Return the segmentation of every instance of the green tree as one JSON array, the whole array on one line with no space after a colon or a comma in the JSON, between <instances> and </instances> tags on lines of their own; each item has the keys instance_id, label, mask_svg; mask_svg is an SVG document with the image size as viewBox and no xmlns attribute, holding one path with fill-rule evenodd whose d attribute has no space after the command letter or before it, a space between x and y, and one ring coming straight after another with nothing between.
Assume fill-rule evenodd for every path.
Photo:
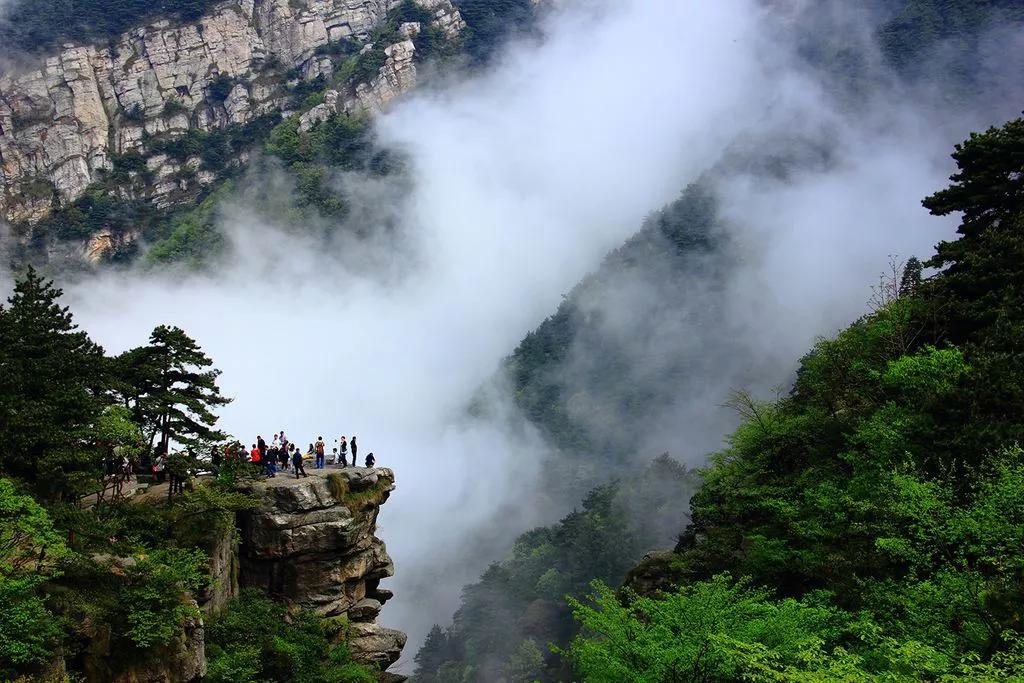
<instances>
[{"instance_id":1,"label":"green tree","mask_svg":"<svg viewBox=\"0 0 1024 683\"><path fill-rule=\"evenodd\" d=\"M218 418L212 411L217 407L229 403L230 399L221 396L217 381L219 371L211 368L213 362L181 328L160 325L151 333L149 345L124 352L113 363L120 381L118 387L125 405L132 410L136 420L145 429L150 447L156 446L156 452L168 452L172 440L186 446L199 447L210 441L222 441L226 436L213 428Z\"/></svg>"},{"instance_id":2,"label":"green tree","mask_svg":"<svg viewBox=\"0 0 1024 683\"><path fill-rule=\"evenodd\" d=\"M0 611L0 678L8 680L36 670L51 658L61 632L59 619L47 608L41 588L45 582L59 575L58 562L69 553L61 535L54 529L48 513L31 497L19 492L11 479L0 479L0 516L3 520L0 530L0 599L4 607Z\"/></svg>"},{"instance_id":3,"label":"green tree","mask_svg":"<svg viewBox=\"0 0 1024 683\"><path fill-rule=\"evenodd\" d=\"M0 473L22 480L41 498L71 500L94 486L101 472L102 451L95 444L94 423L105 405L103 350L77 327L68 308L60 305L61 291L31 268L16 284L7 308L0 306L0 444Z\"/></svg>"}]
</instances>

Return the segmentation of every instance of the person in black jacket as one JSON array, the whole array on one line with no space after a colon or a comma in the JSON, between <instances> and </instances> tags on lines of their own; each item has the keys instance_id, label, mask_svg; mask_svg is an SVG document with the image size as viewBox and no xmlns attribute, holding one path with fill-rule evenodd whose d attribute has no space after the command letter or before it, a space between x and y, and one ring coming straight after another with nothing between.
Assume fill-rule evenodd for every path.
<instances>
[{"instance_id":1,"label":"person in black jacket","mask_svg":"<svg viewBox=\"0 0 1024 683\"><path fill-rule=\"evenodd\" d=\"M357 454L358 448L355 434L351 438L350 444L352 455L352 467L358 467Z\"/></svg>"},{"instance_id":2,"label":"person in black jacket","mask_svg":"<svg viewBox=\"0 0 1024 683\"><path fill-rule=\"evenodd\" d=\"M308 476L304 469L301 449L295 448L292 455L292 461L295 472L295 478L299 478L300 475L304 477ZM294 448L293 444L291 448Z\"/></svg>"},{"instance_id":3,"label":"person in black jacket","mask_svg":"<svg viewBox=\"0 0 1024 683\"><path fill-rule=\"evenodd\" d=\"M375 460L374 456L372 452L371 452L366 456L365 465L368 468L373 468L375 464Z\"/></svg>"}]
</instances>

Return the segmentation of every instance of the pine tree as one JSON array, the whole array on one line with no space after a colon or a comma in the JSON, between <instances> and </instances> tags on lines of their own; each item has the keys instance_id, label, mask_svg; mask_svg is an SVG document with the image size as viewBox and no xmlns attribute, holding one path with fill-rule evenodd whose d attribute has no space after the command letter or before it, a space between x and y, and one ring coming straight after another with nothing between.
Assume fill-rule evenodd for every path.
<instances>
[{"instance_id":1,"label":"pine tree","mask_svg":"<svg viewBox=\"0 0 1024 683\"><path fill-rule=\"evenodd\" d=\"M211 368L212 361L192 338L178 327L160 325L152 331L149 345L129 350L114 360L118 389L126 406L132 410L138 423L143 425L151 448L155 447L155 452L168 452L171 441L188 446L199 446L207 442L226 438L214 426L218 418L212 411L217 407L229 403L231 399L221 396L216 380L221 371Z\"/></svg>"},{"instance_id":2,"label":"pine tree","mask_svg":"<svg viewBox=\"0 0 1024 683\"><path fill-rule=\"evenodd\" d=\"M438 672L445 661L451 659L451 645L448 635L439 625L435 624L428 633L424 642L414 659L416 666L414 679L423 683L431 683L438 680Z\"/></svg>"},{"instance_id":3,"label":"pine tree","mask_svg":"<svg viewBox=\"0 0 1024 683\"><path fill-rule=\"evenodd\" d=\"M41 498L48 500L71 500L88 490L101 475L102 453L96 444L94 425L105 404L103 351L74 322L68 309L57 302L63 292L31 268L16 284L7 308L0 306L0 445L0 472L23 481Z\"/></svg>"},{"instance_id":4,"label":"pine tree","mask_svg":"<svg viewBox=\"0 0 1024 683\"><path fill-rule=\"evenodd\" d=\"M987 443L1010 443L1024 440L1024 428L1015 417L1024 411L1024 356L1021 352L1021 341L1024 337L1024 117L981 133L972 133L969 139L956 146L953 156L959 170L951 177L952 185L923 200L924 206L937 216L961 212L960 239L938 244L935 256L924 265L941 269L941 273L922 285L922 293L942 315L934 337L941 342L949 341L962 347L973 369L969 385L963 389L971 395L961 419L968 423L957 446L963 452L977 451Z\"/></svg>"}]
</instances>

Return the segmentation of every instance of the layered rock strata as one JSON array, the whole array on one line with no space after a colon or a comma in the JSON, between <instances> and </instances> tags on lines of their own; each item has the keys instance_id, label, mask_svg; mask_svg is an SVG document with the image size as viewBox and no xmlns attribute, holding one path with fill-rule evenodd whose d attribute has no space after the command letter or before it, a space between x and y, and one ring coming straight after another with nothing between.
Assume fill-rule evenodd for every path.
<instances>
[{"instance_id":1,"label":"layered rock strata","mask_svg":"<svg viewBox=\"0 0 1024 683\"><path fill-rule=\"evenodd\" d=\"M362 663L379 665L382 671L398 660L407 637L403 633L377 625L376 618L392 593L379 587L381 580L394 574L394 566L382 541L375 536L377 513L394 488L394 474L389 469L350 469L314 472L310 477L297 480L284 475L252 489L261 499L260 507L240 518L241 538L239 584L260 588L279 600L317 611L325 616L346 616L349 622L349 645L355 659Z\"/></svg>"},{"instance_id":2,"label":"layered rock strata","mask_svg":"<svg viewBox=\"0 0 1024 683\"><path fill-rule=\"evenodd\" d=\"M180 136L192 128L207 131L249 122L276 110L290 116L289 81L332 76L335 63L321 48L345 39L364 45L372 31L401 0L227 0L195 22L179 25L163 20L139 27L102 46L68 44L34 70L0 77L0 217L10 222L38 220L49 212L54 201L71 202L112 168L116 155L145 151L147 139ZM416 83L412 41L405 40L386 47L387 59L375 77L342 93L338 110L375 112ZM185 199L185 185L212 181L212 174L197 173L199 158L178 161L165 157L146 160L155 181L146 189L159 206ZM415 0L433 15L432 23L446 36L455 37L466 24L449 0Z\"/></svg>"}]
</instances>

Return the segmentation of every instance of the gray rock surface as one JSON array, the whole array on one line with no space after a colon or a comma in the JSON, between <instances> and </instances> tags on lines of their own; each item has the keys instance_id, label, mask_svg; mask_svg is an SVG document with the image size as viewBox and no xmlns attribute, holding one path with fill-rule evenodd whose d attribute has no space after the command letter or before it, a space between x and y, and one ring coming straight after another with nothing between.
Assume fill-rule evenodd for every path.
<instances>
[{"instance_id":1,"label":"gray rock surface","mask_svg":"<svg viewBox=\"0 0 1024 683\"><path fill-rule=\"evenodd\" d=\"M33 69L0 76L0 217L10 222L38 220L49 212L54 195L61 203L76 199L111 166L115 155L143 151L147 136L179 136L191 128L207 131L248 122L276 110L288 110L285 71L293 68L307 80L331 73L332 63L316 49L343 38L363 42L398 0L226 0L195 22L178 25L164 20L135 28L104 46L67 44ZM332 111L375 113L416 84L415 48L408 38L386 48L387 60L369 83L359 83L353 92L341 92L310 120L321 120ZM156 178L143 192L163 207L187 199L191 175L165 157L148 165ZM415 0L434 14L436 24L448 37L455 37L466 25L450 0ZM221 101L214 91L226 82L230 88ZM85 260L97 258L103 250L85 250Z\"/></svg>"},{"instance_id":2,"label":"gray rock surface","mask_svg":"<svg viewBox=\"0 0 1024 683\"><path fill-rule=\"evenodd\" d=\"M383 542L375 536L378 511L394 488L394 474L390 469L332 468L311 472L309 477L296 480L286 473L251 488L261 501L259 508L241 516L240 585L262 588L275 598L320 612L325 616L347 616L352 625L350 646L356 661L386 667L398 660L406 639L403 633L377 625L375 620L392 592L378 588L381 580L394 574L394 565Z\"/></svg>"}]
</instances>

